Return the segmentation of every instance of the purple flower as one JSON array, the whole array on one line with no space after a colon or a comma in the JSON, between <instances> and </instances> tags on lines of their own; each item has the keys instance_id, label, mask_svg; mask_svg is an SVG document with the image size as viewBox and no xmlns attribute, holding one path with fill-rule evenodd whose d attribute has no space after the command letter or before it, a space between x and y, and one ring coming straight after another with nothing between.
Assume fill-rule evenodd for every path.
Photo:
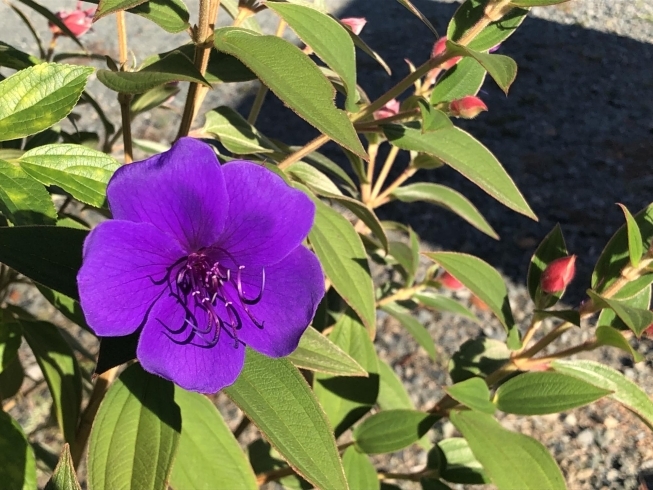
<instances>
[{"instance_id":1,"label":"purple flower","mask_svg":"<svg viewBox=\"0 0 653 490\"><path fill-rule=\"evenodd\" d=\"M101 223L89 235L85 243L78 281L81 302L88 323L99 336L123 336L139 331L137 357L145 370L173 381L185 389L211 394L233 383L242 369L246 346L271 357L287 356L295 349L301 336L311 321L324 292L323 274L317 258L302 244L313 223L315 206L307 196L289 186L277 175L260 165L245 161L236 161L220 166L210 146L190 138L183 138L163 154L120 168L109 182L107 196L114 219Z\"/></svg>"}]
</instances>

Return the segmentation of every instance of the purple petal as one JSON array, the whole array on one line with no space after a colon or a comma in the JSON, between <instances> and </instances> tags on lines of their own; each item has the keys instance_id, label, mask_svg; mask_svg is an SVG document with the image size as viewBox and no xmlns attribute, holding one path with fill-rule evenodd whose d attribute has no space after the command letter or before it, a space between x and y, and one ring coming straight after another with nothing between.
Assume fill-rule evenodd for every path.
<instances>
[{"instance_id":1,"label":"purple petal","mask_svg":"<svg viewBox=\"0 0 653 490\"><path fill-rule=\"evenodd\" d=\"M297 346L300 338L307 327L311 323L318 305L324 294L324 276L318 258L304 246L300 246L280 262L265 269L265 286L260 302L248 306L250 312L256 321L264 323L262 329L255 325L241 304L234 302L243 326L238 332L238 337L248 346L259 352L272 357L281 357L290 354ZM254 299L260 290L260 274L242 274L243 290L246 298Z\"/></svg>"},{"instance_id":2,"label":"purple petal","mask_svg":"<svg viewBox=\"0 0 653 490\"><path fill-rule=\"evenodd\" d=\"M221 330L219 341L212 348L203 343L199 344L189 337L190 326L183 335L170 332L179 331L185 320L185 312L180 304L168 296L164 296L155 305L141 333L137 349L137 357L145 370L172 381L185 389L205 393L214 393L232 384L238 376L244 363L245 349L244 344L234 341L225 328ZM198 309L194 312L199 322L207 322L203 310Z\"/></svg>"},{"instance_id":3,"label":"purple petal","mask_svg":"<svg viewBox=\"0 0 653 490\"><path fill-rule=\"evenodd\" d=\"M83 262L77 278L81 303L89 326L100 336L122 336L134 332L143 322L149 309L164 289L163 279L167 276L169 267L185 255L179 244L150 224L111 220L99 224L89 235L84 245Z\"/></svg>"},{"instance_id":4,"label":"purple petal","mask_svg":"<svg viewBox=\"0 0 653 490\"><path fill-rule=\"evenodd\" d=\"M108 184L107 193L114 219L151 223L165 233L178 240L187 251L194 251L215 242L222 232L227 214L228 202L222 169L210 146L191 138L182 138L175 143L170 150L145 160L121 167L114 175Z\"/></svg>"},{"instance_id":5,"label":"purple petal","mask_svg":"<svg viewBox=\"0 0 653 490\"><path fill-rule=\"evenodd\" d=\"M280 261L300 244L308 234L312 225L315 212L315 205L305 194L287 185L283 179L264 167L250 162L239 161L226 164L223 168L226 186L229 197L229 214L224 231L217 245L228 252L238 265L244 265L250 267L259 267L271 265Z\"/></svg>"}]
</instances>

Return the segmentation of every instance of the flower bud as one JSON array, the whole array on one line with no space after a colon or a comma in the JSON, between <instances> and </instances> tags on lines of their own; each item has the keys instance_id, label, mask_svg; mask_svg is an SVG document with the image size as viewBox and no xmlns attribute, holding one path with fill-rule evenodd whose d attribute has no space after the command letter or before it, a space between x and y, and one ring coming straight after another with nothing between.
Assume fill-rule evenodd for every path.
<instances>
[{"instance_id":1,"label":"flower bud","mask_svg":"<svg viewBox=\"0 0 653 490\"><path fill-rule=\"evenodd\" d=\"M343 18L345 19L340 19L340 23L348 27L354 34L359 35L366 23L367 22L365 18Z\"/></svg>"},{"instance_id":2,"label":"flower bud","mask_svg":"<svg viewBox=\"0 0 653 490\"><path fill-rule=\"evenodd\" d=\"M556 293L564 290L572 280L575 274L575 265L576 255L564 257L555 260L548 264L541 277L541 288L544 293Z\"/></svg>"},{"instance_id":3,"label":"flower bud","mask_svg":"<svg viewBox=\"0 0 653 490\"><path fill-rule=\"evenodd\" d=\"M81 6L81 2L78 2L75 10L61 10L55 14L72 33L77 37L79 37L86 33L92 26L92 21L96 8L92 7L86 10L82 10ZM65 33L57 26L49 22L49 28L53 35L58 36Z\"/></svg>"},{"instance_id":4,"label":"flower bud","mask_svg":"<svg viewBox=\"0 0 653 490\"><path fill-rule=\"evenodd\" d=\"M438 279L442 286L449 289L454 290L458 290L464 287L462 283L452 275L449 272L445 271Z\"/></svg>"},{"instance_id":5,"label":"flower bud","mask_svg":"<svg viewBox=\"0 0 653 490\"><path fill-rule=\"evenodd\" d=\"M400 108L400 103L397 99L393 99L388 101L385 105L376 111L374 111L373 115L374 119L381 119L389 117L395 115L399 112Z\"/></svg>"},{"instance_id":6,"label":"flower bud","mask_svg":"<svg viewBox=\"0 0 653 490\"><path fill-rule=\"evenodd\" d=\"M447 37L442 37L434 44L431 55L431 59L442 54L446 51L446 45ZM456 65L463 57L458 56L450 59L441 64L439 68L443 70L447 70L452 67Z\"/></svg>"},{"instance_id":7,"label":"flower bud","mask_svg":"<svg viewBox=\"0 0 653 490\"><path fill-rule=\"evenodd\" d=\"M451 116L460 117L467 119L472 119L477 116L480 112L488 110L486 104L479 98L475 96L467 96L457 100L451 101L449 107L449 113Z\"/></svg>"}]
</instances>

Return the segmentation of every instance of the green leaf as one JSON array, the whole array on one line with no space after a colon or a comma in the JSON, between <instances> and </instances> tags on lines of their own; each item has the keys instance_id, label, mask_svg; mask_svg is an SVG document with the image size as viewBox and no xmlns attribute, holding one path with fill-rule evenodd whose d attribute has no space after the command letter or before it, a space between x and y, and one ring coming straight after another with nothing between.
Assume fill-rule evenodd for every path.
<instances>
[{"instance_id":1,"label":"green leaf","mask_svg":"<svg viewBox=\"0 0 653 490\"><path fill-rule=\"evenodd\" d=\"M445 311L466 317L478 323L479 319L466 307L457 301L449 297L437 294L430 291L415 294L412 298L428 308L438 311Z\"/></svg>"},{"instance_id":2,"label":"green leaf","mask_svg":"<svg viewBox=\"0 0 653 490\"><path fill-rule=\"evenodd\" d=\"M378 360L374 346L360 320L350 311L342 313L328 338L354 359L370 374L367 378L338 376L332 377L316 373L314 385L314 391L330 422L334 428L336 437L340 435L369 411L376 402L379 391Z\"/></svg>"},{"instance_id":3,"label":"green leaf","mask_svg":"<svg viewBox=\"0 0 653 490\"><path fill-rule=\"evenodd\" d=\"M17 353L22 340L22 330L20 324L9 314L0 310L0 374L17 358ZM8 396L4 393L0 393L6 398Z\"/></svg>"},{"instance_id":4,"label":"green leaf","mask_svg":"<svg viewBox=\"0 0 653 490\"><path fill-rule=\"evenodd\" d=\"M367 454L380 454L398 451L416 442L429 431L439 417L432 414L414 410L398 409L379 412L364 420L353 432L356 448Z\"/></svg>"},{"instance_id":5,"label":"green leaf","mask_svg":"<svg viewBox=\"0 0 653 490\"><path fill-rule=\"evenodd\" d=\"M413 403L401 380L394 370L385 362L379 359L378 364L379 376L380 380L379 391L377 402L380 408L385 411L387 410L404 409L414 410L415 408Z\"/></svg>"},{"instance_id":6,"label":"green leaf","mask_svg":"<svg viewBox=\"0 0 653 490\"><path fill-rule=\"evenodd\" d=\"M505 412L522 415L539 415L556 413L584 406L612 393L611 391L600 388L576 377L556 372L546 371L544 372L527 372L512 378L500 386L496 392L494 400L498 409Z\"/></svg>"},{"instance_id":7,"label":"green leaf","mask_svg":"<svg viewBox=\"0 0 653 490\"><path fill-rule=\"evenodd\" d=\"M82 202L97 207L101 207L105 204L107 184L113 173L121 166L114 158L104 153L81 145L61 144L52 144L38 147L23 154L18 161L24 171L43 185L55 185L60 187Z\"/></svg>"},{"instance_id":8,"label":"green leaf","mask_svg":"<svg viewBox=\"0 0 653 490\"><path fill-rule=\"evenodd\" d=\"M41 63L40 59L17 49L10 45L0 41L0 67L4 66L16 70L21 70Z\"/></svg>"},{"instance_id":9,"label":"green leaf","mask_svg":"<svg viewBox=\"0 0 653 490\"><path fill-rule=\"evenodd\" d=\"M88 481L90 490L166 489L180 437L182 421L179 408L174 400L174 386L172 382L145 372L139 364L133 364L126 369L109 389L97 413L89 439L88 468Z\"/></svg>"},{"instance_id":10,"label":"green leaf","mask_svg":"<svg viewBox=\"0 0 653 490\"><path fill-rule=\"evenodd\" d=\"M599 257L592 275L591 287L596 293L600 294L610 287L614 281L621 277L621 270L630 263L629 242L626 223L619 228L619 229L612 237ZM640 231L642 238L642 246L643 250L648 250L653 238L653 203L636 214L634 219Z\"/></svg>"},{"instance_id":11,"label":"green leaf","mask_svg":"<svg viewBox=\"0 0 653 490\"><path fill-rule=\"evenodd\" d=\"M335 19L311 7L290 3L275 3L271 2L266 5L283 18L303 42L313 50L318 57L342 79L347 94L346 107L349 112L357 112L356 64L354 44L346 29Z\"/></svg>"},{"instance_id":12,"label":"green leaf","mask_svg":"<svg viewBox=\"0 0 653 490\"><path fill-rule=\"evenodd\" d=\"M359 316L373 338L376 327L376 319L374 291L366 253L360 238L349 221L340 214L316 198L312 198L316 205L316 214L313 226L309 235L309 241L319 259L326 274L336 290L347 303Z\"/></svg>"},{"instance_id":13,"label":"green leaf","mask_svg":"<svg viewBox=\"0 0 653 490\"><path fill-rule=\"evenodd\" d=\"M630 307L638 309L644 309L648 310L650 307L652 292L650 286L643 289L635 295L622 300L620 301L624 304ZM613 309L603 309L600 313L596 325L599 326L605 325L613 327L619 330L626 330L630 328L617 315ZM615 294L614 299L618 299L619 294Z\"/></svg>"},{"instance_id":14,"label":"green leaf","mask_svg":"<svg viewBox=\"0 0 653 490\"><path fill-rule=\"evenodd\" d=\"M485 382L480 377L473 377L444 388L445 391L455 400L471 409L490 414L494 414L496 407L490 400L490 392Z\"/></svg>"},{"instance_id":15,"label":"green leaf","mask_svg":"<svg viewBox=\"0 0 653 490\"><path fill-rule=\"evenodd\" d=\"M513 8L499 20L492 22L468 44L468 48L478 51L484 51L488 50L504 41L514 33L517 28L523 21L528 13L528 9L518 8ZM449 24L446 37L450 40L455 42L461 38L467 30L471 28L481 20L484 15L484 11L488 1L486 0L467 0L460 6Z\"/></svg>"},{"instance_id":16,"label":"green leaf","mask_svg":"<svg viewBox=\"0 0 653 490\"><path fill-rule=\"evenodd\" d=\"M367 455L358 452L356 448L352 446L346 449L343 455L342 461L347 481L350 489L380 490L380 482L377 476L376 470L374 466L370 461Z\"/></svg>"},{"instance_id":17,"label":"green leaf","mask_svg":"<svg viewBox=\"0 0 653 490\"><path fill-rule=\"evenodd\" d=\"M20 321L24 336L43 373L53 400L57 420L65 441L74 445L82 397L82 383L81 372L73 351L61 335L57 327L47 322Z\"/></svg>"},{"instance_id":18,"label":"green leaf","mask_svg":"<svg viewBox=\"0 0 653 490\"><path fill-rule=\"evenodd\" d=\"M170 33L178 33L187 30L190 26L188 9L182 0L151 0L126 11L130 13L136 14L160 26L166 31Z\"/></svg>"},{"instance_id":19,"label":"green leaf","mask_svg":"<svg viewBox=\"0 0 653 490\"><path fill-rule=\"evenodd\" d=\"M613 346L626 352L632 356L635 362L640 362L644 360L644 356L634 349L620 331L608 325L599 325L597 328L595 333L598 344L605 346Z\"/></svg>"},{"instance_id":20,"label":"green leaf","mask_svg":"<svg viewBox=\"0 0 653 490\"><path fill-rule=\"evenodd\" d=\"M221 106L206 113L206 120L203 131L209 133L214 134L227 150L234 154L271 153L269 152L279 151L277 147L245 119L239 114L231 108L225 106Z\"/></svg>"},{"instance_id":21,"label":"green leaf","mask_svg":"<svg viewBox=\"0 0 653 490\"><path fill-rule=\"evenodd\" d=\"M410 0L396 0L417 17L427 26L436 37L440 37L436 30L426 17L414 6Z\"/></svg>"},{"instance_id":22,"label":"green leaf","mask_svg":"<svg viewBox=\"0 0 653 490\"><path fill-rule=\"evenodd\" d=\"M175 97L180 92L180 88L178 86L170 85L162 85L149 90L141 94L134 96L130 104L130 111L132 117L151 110L162 105L171 98Z\"/></svg>"},{"instance_id":23,"label":"green leaf","mask_svg":"<svg viewBox=\"0 0 653 490\"><path fill-rule=\"evenodd\" d=\"M60 312L71 321L84 329L90 332L91 330L86 323L86 321L80 305L78 301L72 298L52 289L37 283L34 285L48 301ZM61 219L58 224L62 221Z\"/></svg>"},{"instance_id":24,"label":"green leaf","mask_svg":"<svg viewBox=\"0 0 653 490\"><path fill-rule=\"evenodd\" d=\"M85 49L77 37L61 19L51 11L38 3L32 0L18 0L22 3L26 5L47 19L51 23L55 25L60 29L77 44L80 48Z\"/></svg>"},{"instance_id":25,"label":"green leaf","mask_svg":"<svg viewBox=\"0 0 653 490\"><path fill-rule=\"evenodd\" d=\"M517 65L515 61L508 56L495 54L483 53L455 43L447 40L447 50L455 54L473 58L487 71L501 89L507 94L510 86L515 80L517 73Z\"/></svg>"},{"instance_id":26,"label":"green leaf","mask_svg":"<svg viewBox=\"0 0 653 490\"><path fill-rule=\"evenodd\" d=\"M325 174L313 166L302 161L298 161L289 166L286 171L293 179L304 184L317 194L323 196L341 197L343 194L333 181ZM361 202L351 199L357 203Z\"/></svg>"},{"instance_id":27,"label":"green leaf","mask_svg":"<svg viewBox=\"0 0 653 490\"><path fill-rule=\"evenodd\" d=\"M389 244L389 257L385 259L394 258L401 267L403 276L405 277L405 285L409 287L413 285L418 265L418 261L414 259L411 247L402 241L391 241Z\"/></svg>"},{"instance_id":28,"label":"green leaf","mask_svg":"<svg viewBox=\"0 0 653 490\"><path fill-rule=\"evenodd\" d=\"M484 337L475 339L471 339L463 343L458 350L451 358L448 369L453 382L456 383L478 376L484 377L501 368L510 358L510 351L504 342Z\"/></svg>"},{"instance_id":29,"label":"green leaf","mask_svg":"<svg viewBox=\"0 0 653 490\"><path fill-rule=\"evenodd\" d=\"M552 231L546 235L536 250L531 259L529 266L527 280L527 285L530 297L533 301L537 302L541 291L541 277L548 264L554 260L568 255L566 246L560 225L556 224ZM552 307L560 296L551 295L554 299L542 305L543 308Z\"/></svg>"},{"instance_id":30,"label":"green leaf","mask_svg":"<svg viewBox=\"0 0 653 490\"><path fill-rule=\"evenodd\" d=\"M468 484L475 484L490 483L489 479L485 473L481 464L475 457L468 443L464 438L455 437L440 441L434 450L439 449L442 453L442 458L444 461L444 467L441 471L442 478L450 482Z\"/></svg>"},{"instance_id":31,"label":"green leaf","mask_svg":"<svg viewBox=\"0 0 653 490\"><path fill-rule=\"evenodd\" d=\"M470 58L463 58L452 68L448 70L442 78L438 80L431 94L430 103L435 104L460 99L466 96L475 95L479 92L486 76L486 70L477 62Z\"/></svg>"},{"instance_id":32,"label":"green leaf","mask_svg":"<svg viewBox=\"0 0 653 490\"><path fill-rule=\"evenodd\" d=\"M258 35L254 32L238 28L229 27L215 30L215 45L217 49L238 58L251 70L287 105L301 117L339 144L361 156L365 156L365 151L358 138L351 122L344 111L337 109L334 103L335 91L331 84L316 65L297 47L279 37Z\"/></svg>"},{"instance_id":33,"label":"green leaf","mask_svg":"<svg viewBox=\"0 0 653 490\"><path fill-rule=\"evenodd\" d=\"M74 299L78 299L76 276L81 264L83 242L87 235L88 231L54 226L43 227L37 226L23 226L19 227L0 227L0 261L31 279L53 289L61 292Z\"/></svg>"},{"instance_id":34,"label":"green leaf","mask_svg":"<svg viewBox=\"0 0 653 490\"><path fill-rule=\"evenodd\" d=\"M349 176L337 163L317 152L313 152L303 158L303 161L325 173L339 179L346 187L350 191L355 191L356 186ZM301 147L290 147L290 151L296 151Z\"/></svg>"},{"instance_id":35,"label":"green leaf","mask_svg":"<svg viewBox=\"0 0 653 490\"><path fill-rule=\"evenodd\" d=\"M15 396L19 393L25 378L24 370L19 357L15 356L4 369L0 373L0 392L5 400Z\"/></svg>"},{"instance_id":36,"label":"green leaf","mask_svg":"<svg viewBox=\"0 0 653 490\"><path fill-rule=\"evenodd\" d=\"M309 327L302 336L296 350L286 358L296 366L300 368L323 373L340 376L358 376L367 377L368 373L360 364L325 336L312 327Z\"/></svg>"},{"instance_id":37,"label":"green leaf","mask_svg":"<svg viewBox=\"0 0 653 490\"><path fill-rule=\"evenodd\" d=\"M357 47L366 54L374 60L385 70L388 75L392 75L391 69L388 65L378 53L370 48L359 36L349 29L347 30L355 45Z\"/></svg>"},{"instance_id":38,"label":"green leaf","mask_svg":"<svg viewBox=\"0 0 653 490\"><path fill-rule=\"evenodd\" d=\"M510 177L493 154L477 140L468 133L458 128L444 129L435 132L423 133L413 126L390 124L383 126L385 135L392 144L403 149L427 153L440 159L480 187L486 192L503 204L512 209L531 218L536 219L535 215L526 202Z\"/></svg>"},{"instance_id":39,"label":"green leaf","mask_svg":"<svg viewBox=\"0 0 653 490\"><path fill-rule=\"evenodd\" d=\"M560 319L566 322L568 322L580 327L580 312L577 310L543 310L535 309L534 313L540 314L542 318L546 318L551 317Z\"/></svg>"},{"instance_id":40,"label":"green leaf","mask_svg":"<svg viewBox=\"0 0 653 490\"><path fill-rule=\"evenodd\" d=\"M627 378L617 370L594 361L584 360L555 360L550 364L555 371L577 377L598 387L613 392L609 397L617 401L636 414L646 424L653 429L653 402L647 394L638 386Z\"/></svg>"},{"instance_id":41,"label":"green leaf","mask_svg":"<svg viewBox=\"0 0 653 490\"><path fill-rule=\"evenodd\" d=\"M103 17L119 11L124 10L135 7L148 1L146 0L99 0L99 5L95 13L94 18L94 22L98 20Z\"/></svg>"},{"instance_id":42,"label":"green leaf","mask_svg":"<svg viewBox=\"0 0 653 490\"><path fill-rule=\"evenodd\" d=\"M438 205L453 212L464 219L473 226L495 239L499 238L496 232L472 203L464 196L457 191L442 185L431 183L418 183L397 188L392 194L392 196L403 202L409 202L422 201Z\"/></svg>"},{"instance_id":43,"label":"green leaf","mask_svg":"<svg viewBox=\"0 0 653 490\"><path fill-rule=\"evenodd\" d=\"M5 217L15 225L46 224L54 224L57 216L51 197L44 187L27 174L20 167L0 159L0 210Z\"/></svg>"},{"instance_id":44,"label":"green leaf","mask_svg":"<svg viewBox=\"0 0 653 490\"><path fill-rule=\"evenodd\" d=\"M176 385L174 399L181 411L182 429L177 454L174 462L170 479L171 486L176 489L213 490L217 481L221 487L246 490L258 490L256 478L245 454L217 409L209 399L202 394L186 391Z\"/></svg>"},{"instance_id":45,"label":"green leaf","mask_svg":"<svg viewBox=\"0 0 653 490\"><path fill-rule=\"evenodd\" d=\"M272 359L248 350L244 368L234 385L224 390L227 394L264 434L266 438L283 456L293 468L309 481L319 488L327 490L336 489L348 489L344 473L333 435L324 412L300 372L286 359Z\"/></svg>"},{"instance_id":46,"label":"green leaf","mask_svg":"<svg viewBox=\"0 0 653 490\"><path fill-rule=\"evenodd\" d=\"M628 243L630 262L633 267L637 267L641 259L644 252L642 241L642 236L637 223L627 207L622 204L617 204L621 207L626 219Z\"/></svg>"},{"instance_id":47,"label":"green leaf","mask_svg":"<svg viewBox=\"0 0 653 490\"><path fill-rule=\"evenodd\" d=\"M483 466L489 477L499 490L513 489L518 490L563 490L567 487L559 467L543 445L530 437L506 430L489 414L471 411L453 411L450 416L451 421L466 439L474 455Z\"/></svg>"},{"instance_id":48,"label":"green leaf","mask_svg":"<svg viewBox=\"0 0 653 490\"><path fill-rule=\"evenodd\" d=\"M434 252L423 254L440 265L448 272L456 278L474 294L486 304L502 323L510 337L511 331L516 329L508 297L507 289L502 277L494 268L479 258L470 255L453 252ZM517 344L508 346L512 349L519 348Z\"/></svg>"},{"instance_id":49,"label":"green leaf","mask_svg":"<svg viewBox=\"0 0 653 490\"><path fill-rule=\"evenodd\" d=\"M186 81L201 84L210 88L210 83L206 80L195 66L192 61L179 51L175 51L135 72L116 72L104 69L97 72L98 80L110 89L120 93L137 94L145 92L155 87L177 81Z\"/></svg>"},{"instance_id":50,"label":"green leaf","mask_svg":"<svg viewBox=\"0 0 653 490\"><path fill-rule=\"evenodd\" d=\"M396 303L390 303L381 307L381 309L399 321L406 330L413 336L420 346L424 348L432 360L436 359L437 355L434 341L427 329L416 319L412 316L410 311Z\"/></svg>"},{"instance_id":51,"label":"green leaf","mask_svg":"<svg viewBox=\"0 0 653 490\"><path fill-rule=\"evenodd\" d=\"M20 425L6 413L0 410L0 458L3 463L0 467L0 479L3 483L3 487L10 489L16 489L31 490L37 488L36 473L36 464L33 450L26 437Z\"/></svg>"},{"instance_id":52,"label":"green leaf","mask_svg":"<svg viewBox=\"0 0 653 490\"><path fill-rule=\"evenodd\" d=\"M633 307L626 301L602 297L596 294L592 290L588 290L587 293L596 305L602 308L611 308L621 320L639 337L645 329L653 323L653 313L648 308L644 309Z\"/></svg>"},{"instance_id":53,"label":"green leaf","mask_svg":"<svg viewBox=\"0 0 653 490\"><path fill-rule=\"evenodd\" d=\"M78 481L73 463L71 458L69 444L64 444L62 452L56 467L44 490L81 490L81 487Z\"/></svg>"},{"instance_id":54,"label":"green leaf","mask_svg":"<svg viewBox=\"0 0 653 490\"><path fill-rule=\"evenodd\" d=\"M419 107L422 120L422 132L436 131L442 129L448 129L454 126L448 115L434 107L422 97L417 98L417 103Z\"/></svg>"},{"instance_id":55,"label":"green leaf","mask_svg":"<svg viewBox=\"0 0 653 490\"><path fill-rule=\"evenodd\" d=\"M44 63L19 71L0 83L0 91L3 95L0 101L0 141L5 141L20 138L43 131L62 119L70 113L81 96L88 78L94 72L93 68L80 66L51 63Z\"/></svg>"}]
</instances>

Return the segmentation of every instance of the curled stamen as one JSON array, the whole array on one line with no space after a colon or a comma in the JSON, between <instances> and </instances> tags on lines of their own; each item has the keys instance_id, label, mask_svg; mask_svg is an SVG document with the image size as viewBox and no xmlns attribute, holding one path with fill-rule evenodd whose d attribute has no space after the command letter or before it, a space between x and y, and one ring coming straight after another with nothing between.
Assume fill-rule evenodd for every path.
<instances>
[{"instance_id":1,"label":"curled stamen","mask_svg":"<svg viewBox=\"0 0 653 490\"><path fill-rule=\"evenodd\" d=\"M237 279L236 283L239 297L242 302L248 304L256 304L261 300L262 296L265 286L265 268L262 269L262 281L260 290L258 294L255 298L251 299L247 299L243 291L241 277L241 272L246 266L239 266L237 275Z\"/></svg>"}]
</instances>

